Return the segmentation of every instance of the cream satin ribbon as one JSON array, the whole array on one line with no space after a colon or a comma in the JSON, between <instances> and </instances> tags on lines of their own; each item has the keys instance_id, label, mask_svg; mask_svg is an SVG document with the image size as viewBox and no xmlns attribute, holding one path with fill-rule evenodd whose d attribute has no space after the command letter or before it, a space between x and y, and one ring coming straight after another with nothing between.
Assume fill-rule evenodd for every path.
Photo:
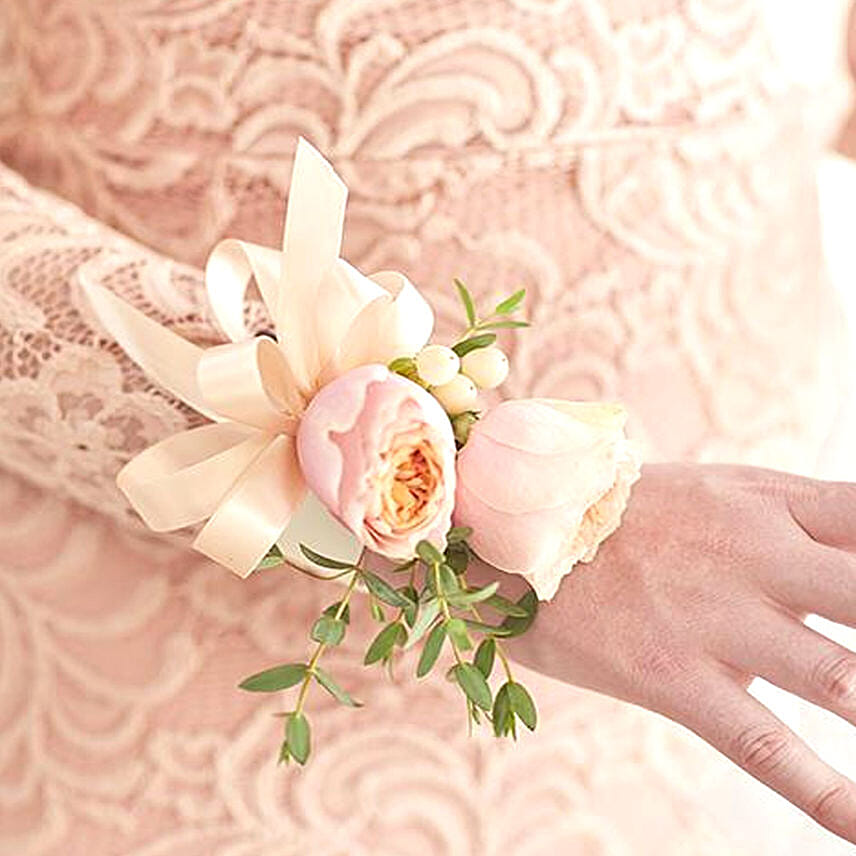
<instances>
[{"instance_id":1,"label":"cream satin ribbon","mask_svg":"<svg viewBox=\"0 0 856 856\"><path fill-rule=\"evenodd\" d=\"M367 278L340 257L347 188L323 157L305 140L298 140L281 251L230 238L219 243L210 254L205 271L206 293L215 318L231 342L203 349L174 334L92 280L80 280L98 320L136 363L164 388L214 422L165 439L137 455L118 473L117 484L146 523L154 531L168 531L207 521L196 537L193 547L243 577L248 575L282 534L307 494L295 446L300 417L318 388L357 365L388 362L398 356L416 353L428 341L433 327L433 311L412 284L398 272L382 272ZM245 292L254 280L273 323L277 339L251 336L244 323Z\"/></svg>"}]
</instances>

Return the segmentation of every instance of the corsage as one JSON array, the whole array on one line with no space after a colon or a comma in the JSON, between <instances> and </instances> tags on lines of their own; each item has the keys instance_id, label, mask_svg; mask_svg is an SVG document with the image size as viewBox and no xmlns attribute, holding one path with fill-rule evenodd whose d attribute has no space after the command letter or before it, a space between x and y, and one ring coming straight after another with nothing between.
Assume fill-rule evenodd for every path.
<instances>
[{"instance_id":1,"label":"corsage","mask_svg":"<svg viewBox=\"0 0 856 856\"><path fill-rule=\"evenodd\" d=\"M158 384L212 421L144 449L119 472L117 484L147 525L157 532L197 526L193 547L242 577L261 567L293 568L322 580L339 579L345 587L309 628L314 648L306 659L270 667L242 681L241 689L258 692L294 691L294 703L285 713L280 760L306 763L311 744L305 699L316 684L347 706L360 706L320 664L325 650L343 642L356 589L381 627L365 654L365 664L390 663L397 652L420 645L416 676L428 675L446 648L453 658L447 675L462 691L470 724L488 720L497 736L516 735L517 721L534 730L538 718L533 698L514 677L502 640L526 631L534 621L538 600L550 599L575 563L590 561L602 541L618 526L633 483L639 476L639 458L624 432L626 413L621 405L541 399L509 400L481 412L478 391L499 386L509 371L508 359L496 344L499 331L529 326L518 318L526 292L518 290L482 316L464 282L454 281L467 319L461 337L449 346L430 342L434 320L430 305L404 274L386 271L366 276L340 257L347 189L328 162L302 138L296 150L281 251L230 238L216 245L206 265L205 283L212 312L229 342L204 349L169 331L98 284L81 283L102 326ZM468 584L467 567L475 558L526 579L532 588L515 602L499 594L499 579L481 588ZM253 281L270 316L272 333L254 336L245 325L245 294ZM369 552L390 559L389 573L380 574L366 567ZM501 668L501 684L494 690L491 677Z\"/></svg>"}]
</instances>

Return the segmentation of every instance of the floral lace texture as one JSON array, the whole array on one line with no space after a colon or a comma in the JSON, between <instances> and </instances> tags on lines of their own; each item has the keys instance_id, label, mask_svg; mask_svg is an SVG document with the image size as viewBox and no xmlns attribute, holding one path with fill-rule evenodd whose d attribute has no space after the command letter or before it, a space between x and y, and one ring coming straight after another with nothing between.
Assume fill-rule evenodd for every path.
<instances>
[{"instance_id":1,"label":"floral lace texture","mask_svg":"<svg viewBox=\"0 0 856 856\"><path fill-rule=\"evenodd\" d=\"M750 0L234 0L6 0L0 13L0 157L10 167L0 169L0 468L4 519L0 539L0 852L139 856L329 852L385 854L716 854L740 852L716 832L703 800L705 774L723 769L711 752L657 717L590 694L541 683L544 717L539 737L497 756L435 716L443 680L390 686L352 672L352 688L395 726L354 728L348 712L322 707L319 743L328 747L301 776L283 775L268 762L274 721L233 690L237 677L301 644L289 614L311 615L323 594L267 574L242 585L167 541L141 540L113 478L136 451L192 423L192 414L148 381L97 328L78 290L81 276L95 279L196 342L221 340L202 302L200 265L215 240L228 235L277 244L294 137L303 133L329 157L352 189L344 255L365 271L399 268L431 296L444 333L458 314L451 279L461 275L482 299L525 284L534 330L509 342L514 368L507 394L624 400L651 458L728 459L810 471L833 419L838 385L836 309L821 271L812 168L800 108L770 52L758 5ZM362 629L341 653L340 671L353 661Z\"/></svg>"}]
</instances>

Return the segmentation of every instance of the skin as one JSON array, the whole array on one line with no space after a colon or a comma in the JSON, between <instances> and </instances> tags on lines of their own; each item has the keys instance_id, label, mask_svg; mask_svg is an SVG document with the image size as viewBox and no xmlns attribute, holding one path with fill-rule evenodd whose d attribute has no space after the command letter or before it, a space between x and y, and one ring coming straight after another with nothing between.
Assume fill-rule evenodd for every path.
<instances>
[{"instance_id":1,"label":"skin","mask_svg":"<svg viewBox=\"0 0 856 856\"><path fill-rule=\"evenodd\" d=\"M554 600L542 604L531 632L508 643L512 657L544 674L649 708L691 729L726 756L840 837L856 844L856 785L824 763L806 744L745 689L756 675L856 723L856 655L803 624L809 612L856 627L856 484L816 481L779 472L742 466L667 464L645 466L619 529L602 544L593 563L579 565L564 580ZM497 572L483 567L471 579L472 583L495 578Z\"/></svg>"}]
</instances>

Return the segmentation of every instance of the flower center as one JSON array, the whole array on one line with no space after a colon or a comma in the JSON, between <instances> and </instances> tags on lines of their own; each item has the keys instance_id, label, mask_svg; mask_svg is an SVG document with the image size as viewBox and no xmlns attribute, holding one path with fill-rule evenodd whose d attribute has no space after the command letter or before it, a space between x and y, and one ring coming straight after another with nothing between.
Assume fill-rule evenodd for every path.
<instances>
[{"instance_id":1,"label":"flower center","mask_svg":"<svg viewBox=\"0 0 856 856\"><path fill-rule=\"evenodd\" d=\"M390 455L380 486L380 494L383 520L393 529L401 530L418 526L430 515L434 514L441 477L441 469L434 450L430 443L423 439L415 445L404 444L394 449Z\"/></svg>"}]
</instances>

